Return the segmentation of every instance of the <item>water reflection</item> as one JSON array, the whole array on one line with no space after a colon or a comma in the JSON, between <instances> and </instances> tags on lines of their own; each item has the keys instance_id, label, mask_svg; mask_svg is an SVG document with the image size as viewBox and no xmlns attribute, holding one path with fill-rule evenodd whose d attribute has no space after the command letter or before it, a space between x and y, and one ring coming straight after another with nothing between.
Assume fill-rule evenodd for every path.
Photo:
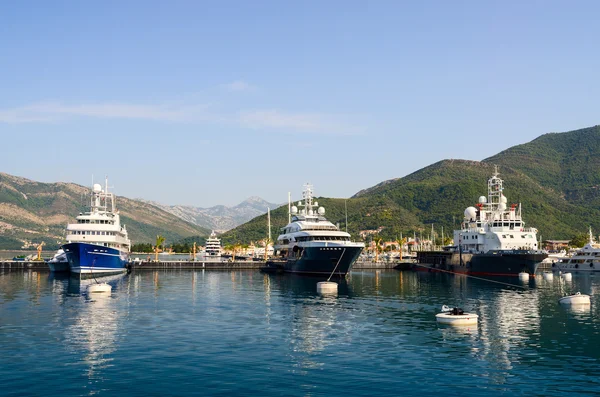
<instances>
[{"instance_id":1,"label":"water reflection","mask_svg":"<svg viewBox=\"0 0 600 397\"><path fill-rule=\"evenodd\" d=\"M83 354L82 360L86 367L86 374L91 385L100 380L104 380L102 371L112 366L113 359L112 354L115 350L119 324L119 311L116 306L120 289L126 289L128 276L124 274L106 276L89 279L82 279L72 276L68 279L68 292L73 299L77 295L84 301L78 305L76 314L74 315L72 323L65 328L65 339L68 343L68 349L79 354ZM112 288L112 293L88 293L88 287L95 283L108 283Z\"/></svg>"}]
</instances>

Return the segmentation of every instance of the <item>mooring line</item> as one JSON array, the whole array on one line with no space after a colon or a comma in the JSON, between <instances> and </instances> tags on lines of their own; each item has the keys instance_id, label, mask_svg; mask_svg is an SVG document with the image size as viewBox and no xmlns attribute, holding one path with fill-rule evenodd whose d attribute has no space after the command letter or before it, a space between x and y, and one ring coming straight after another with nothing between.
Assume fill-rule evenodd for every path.
<instances>
[{"instance_id":1,"label":"mooring line","mask_svg":"<svg viewBox=\"0 0 600 397\"><path fill-rule=\"evenodd\" d=\"M478 277L463 273L454 272L442 269L426 266L422 264L416 263L415 265L429 269L441 272L468 277L476 279L490 282L509 286L529 290L529 287L527 286L518 285L494 280Z\"/></svg>"}]
</instances>

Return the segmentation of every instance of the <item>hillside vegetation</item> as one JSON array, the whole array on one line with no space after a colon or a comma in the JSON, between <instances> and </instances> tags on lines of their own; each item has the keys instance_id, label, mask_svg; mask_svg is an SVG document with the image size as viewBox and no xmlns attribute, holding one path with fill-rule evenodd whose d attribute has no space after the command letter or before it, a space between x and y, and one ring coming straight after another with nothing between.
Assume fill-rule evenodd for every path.
<instances>
[{"instance_id":1,"label":"hillside vegetation","mask_svg":"<svg viewBox=\"0 0 600 397\"><path fill-rule=\"evenodd\" d=\"M359 231L381 229L378 235L387 240L395 239L401 235L428 235L433 224L438 235L443 227L446 235L461 224L465 207L476 204L480 195L487 195L487 181L494 172L494 166L498 165L500 176L504 181L504 192L510 203L521 203L523 207L523 218L528 226L536 227L543 239L569 239L586 231L590 224L596 233L600 232L600 196L597 191L600 184L600 126L570 132L546 134L526 144L513 147L483 161L443 160L404 177L386 181L358 193L347 201L348 213L348 230L357 240ZM227 243L255 241L265 237L266 229L266 215L257 218L225 234L223 238ZM344 199L318 198L319 203L327 209L326 217L331 221L345 228ZM274 238L281 227L287 223L287 205L271 212Z\"/></svg>"}]
</instances>

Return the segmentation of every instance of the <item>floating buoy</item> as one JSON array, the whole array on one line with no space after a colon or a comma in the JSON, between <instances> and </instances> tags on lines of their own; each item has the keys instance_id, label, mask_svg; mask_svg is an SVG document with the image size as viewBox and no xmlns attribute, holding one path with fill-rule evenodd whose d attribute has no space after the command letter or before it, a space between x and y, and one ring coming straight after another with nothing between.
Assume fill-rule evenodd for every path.
<instances>
[{"instance_id":1,"label":"floating buoy","mask_svg":"<svg viewBox=\"0 0 600 397\"><path fill-rule=\"evenodd\" d=\"M478 315L471 313L465 313L461 308L455 308L451 309L447 306L445 304L442 308L442 312L436 315L436 321L441 324L451 325L455 326L470 325L476 325L478 321Z\"/></svg>"},{"instance_id":2,"label":"floating buoy","mask_svg":"<svg viewBox=\"0 0 600 397\"><path fill-rule=\"evenodd\" d=\"M336 294L338 290L338 284L334 282L324 281L322 282L318 282L317 285L317 292L321 294Z\"/></svg>"},{"instance_id":3,"label":"floating buoy","mask_svg":"<svg viewBox=\"0 0 600 397\"><path fill-rule=\"evenodd\" d=\"M91 284L88 288L88 293L110 293L112 288L109 284L105 283L98 283L94 284Z\"/></svg>"},{"instance_id":4,"label":"floating buoy","mask_svg":"<svg viewBox=\"0 0 600 397\"><path fill-rule=\"evenodd\" d=\"M529 280L529 275L530 277L529 273L524 272L520 272L519 275L519 279L523 281L525 281Z\"/></svg>"},{"instance_id":5,"label":"floating buoy","mask_svg":"<svg viewBox=\"0 0 600 397\"><path fill-rule=\"evenodd\" d=\"M561 274L562 279L565 281L571 281L572 279L572 274L570 273L565 273Z\"/></svg>"},{"instance_id":6,"label":"floating buoy","mask_svg":"<svg viewBox=\"0 0 600 397\"><path fill-rule=\"evenodd\" d=\"M559 303L561 304L568 305L590 305L590 296L588 295L582 294L579 292L575 293L575 294L563 297L559 299Z\"/></svg>"},{"instance_id":7,"label":"floating buoy","mask_svg":"<svg viewBox=\"0 0 600 397\"><path fill-rule=\"evenodd\" d=\"M553 279L553 273L551 272L544 272L543 275L544 280L548 281L552 281Z\"/></svg>"}]
</instances>

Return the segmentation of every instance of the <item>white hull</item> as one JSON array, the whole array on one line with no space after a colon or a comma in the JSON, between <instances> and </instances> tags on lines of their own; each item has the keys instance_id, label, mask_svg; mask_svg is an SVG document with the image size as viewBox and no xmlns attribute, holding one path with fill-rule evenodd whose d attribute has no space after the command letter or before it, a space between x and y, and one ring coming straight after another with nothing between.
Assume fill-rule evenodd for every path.
<instances>
[{"instance_id":1,"label":"white hull","mask_svg":"<svg viewBox=\"0 0 600 397\"><path fill-rule=\"evenodd\" d=\"M437 322L441 324L457 326L470 325L476 325L478 321L478 314L467 313L461 314L456 315L448 313L438 313L436 317Z\"/></svg>"}]
</instances>

